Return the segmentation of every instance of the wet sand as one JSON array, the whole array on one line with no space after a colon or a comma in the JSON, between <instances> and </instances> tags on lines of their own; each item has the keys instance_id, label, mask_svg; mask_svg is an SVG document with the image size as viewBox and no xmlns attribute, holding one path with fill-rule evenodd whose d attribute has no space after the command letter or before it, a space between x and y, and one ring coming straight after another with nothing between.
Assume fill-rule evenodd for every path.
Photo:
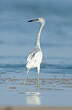
<instances>
[{"instance_id":1,"label":"wet sand","mask_svg":"<svg viewBox=\"0 0 72 110\"><path fill-rule=\"evenodd\" d=\"M0 110L72 110L72 108L68 107L13 107L15 108L11 107L5 107L7 108L3 107L5 108L0 108Z\"/></svg>"}]
</instances>

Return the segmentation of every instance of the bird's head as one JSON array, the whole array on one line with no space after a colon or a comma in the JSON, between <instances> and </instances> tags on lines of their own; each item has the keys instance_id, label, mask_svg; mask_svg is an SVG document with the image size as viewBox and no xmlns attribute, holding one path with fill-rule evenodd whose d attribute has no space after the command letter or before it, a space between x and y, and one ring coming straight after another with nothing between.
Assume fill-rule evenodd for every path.
<instances>
[{"instance_id":1,"label":"bird's head","mask_svg":"<svg viewBox=\"0 0 72 110\"><path fill-rule=\"evenodd\" d=\"M30 20L27 22L36 22L45 23L45 19L41 17L39 18Z\"/></svg>"}]
</instances>

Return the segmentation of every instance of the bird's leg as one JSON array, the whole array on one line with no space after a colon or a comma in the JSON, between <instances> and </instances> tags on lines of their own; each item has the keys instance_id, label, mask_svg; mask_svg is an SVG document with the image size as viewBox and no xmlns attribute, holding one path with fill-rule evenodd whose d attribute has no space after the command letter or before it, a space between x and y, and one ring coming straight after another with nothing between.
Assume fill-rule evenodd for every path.
<instances>
[{"instance_id":1,"label":"bird's leg","mask_svg":"<svg viewBox=\"0 0 72 110\"><path fill-rule=\"evenodd\" d=\"M28 78L29 69L27 69L27 72L24 82L25 85Z\"/></svg>"},{"instance_id":2,"label":"bird's leg","mask_svg":"<svg viewBox=\"0 0 72 110\"><path fill-rule=\"evenodd\" d=\"M39 76L40 70L40 66L37 67L38 74L36 75L38 75L37 80L37 85L39 85Z\"/></svg>"}]
</instances>

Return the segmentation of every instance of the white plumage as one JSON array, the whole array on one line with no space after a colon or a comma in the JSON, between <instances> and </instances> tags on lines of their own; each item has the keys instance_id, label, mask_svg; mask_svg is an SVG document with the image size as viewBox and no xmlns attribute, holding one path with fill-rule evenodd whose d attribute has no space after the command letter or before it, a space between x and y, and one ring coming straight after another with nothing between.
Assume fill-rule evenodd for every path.
<instances>
[{"instance_id":1,"label":"white plumage","mask_svg":"<svg viewBox=\"0 0 72 110\"><path fill-rule=\"evenodd\" d=\"M35 68L40 68L40 65L42 61L42 52L40 48L37 52L33 51L35 52L30 53L27 59L27 63L26 66L28 69Z\"/></svg>"},{"instance_id":2,"label":"white plumage","mask_svg":"<svg viewBox=\"0 0 72 110\"><path fill-rule=\"evenodd\" d=\"M45 22L44 18L39 18L37 19L30 20L27 22L34 22L34 21L42 23L41 24L41 26L39 31L37 35L36 44L35 49L31 52L30 53L27 59L26 65L27 71L28 69L27 76L29 71L29 70L33 68L37 68L38 74L39 77L40 67L40 65L42 61L43 54L40 46L40 38L41 32L44 26Z\"/></svg>"}]
</instances>

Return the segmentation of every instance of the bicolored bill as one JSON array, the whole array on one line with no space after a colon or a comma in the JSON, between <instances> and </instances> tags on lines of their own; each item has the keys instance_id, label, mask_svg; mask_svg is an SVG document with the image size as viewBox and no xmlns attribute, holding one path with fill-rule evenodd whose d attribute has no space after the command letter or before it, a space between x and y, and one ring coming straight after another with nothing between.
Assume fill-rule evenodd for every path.
<instances>
[{"instance_id":1,"label":"bicolored bill","mask_svg":"<svg viewBox=\"0 0 72 110\"><path fill-rule=\"evenodd\" d=\"M33 19L31 20L27 21L29 22L34 22L39 20L37 19Z\"/></svg>"}]
</instances>

